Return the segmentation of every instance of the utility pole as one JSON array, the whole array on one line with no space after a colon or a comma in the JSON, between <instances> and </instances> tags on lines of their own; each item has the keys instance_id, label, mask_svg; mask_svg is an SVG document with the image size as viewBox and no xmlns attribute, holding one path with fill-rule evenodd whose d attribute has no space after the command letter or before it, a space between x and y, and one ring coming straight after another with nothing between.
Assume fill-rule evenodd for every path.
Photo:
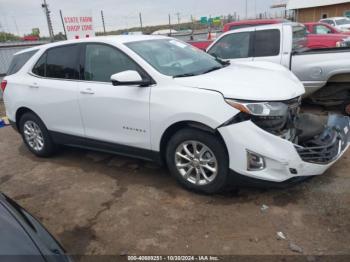
<instances>
[{"instance_id":1,"label":"utility pole","mask_svg":"<svg viewBox=\"0 0 350 262\"><path fill-rule=\"evenodd\" d=\"M142 15L140 11L139 16L140 24L141 32L143 30L143 26Z\"/></svg>"},{"instance_id":2,"label":"utility pole","mask_svg":"<svg viewBox=\"0 0 350 262\"><path fill-rule=\"evenodd\" d=\"M101 10L101 17L103 26L104 34L106 34L106 31L104 17L103 10Z\"/></svg>"},{"instance_id":3,"label":"utility pole","mask_svg":"<svg viewBox=\"0 0 350 262\"><path fill-rule=\"evenodd\" d=\"M42 9L43 7L46 16L48 27L50 37L50 41L53 42L54 40L54 34L52 26L52 24L50 16L50 12L48 8L48 3L47 5L46 0L43 0Z\"/></svg>"},{"instance_id":4,"label":"utility pole","mask_svg":"<svg viewBox=\"0 0 350 262\"><path fill-rule=\"evenodd\" d=\"M194 38L194 33L195 29L194 26L195 28L195 23L193 15L191 15L192 30L191 35L191 39L193 42Z\"/></svg>"},{"instance_id":5,"label":"utility pole","mask_svg":"<svg viewBox=\"0 0 350 262\"><path fill-rule=\"evenodd\" d=\"M68 39L67 36L66 30L63 18L62 11L63 10L58 10L60 11L60 15L63 28L66 40Z\"/></svg>"},{"instance_id":6,"label":"utility pole","mask_svg":"<svg viewBox=\"0 0 350 262\"><path fill-rule=\"evenodd\" d=\"M171 23L171 16L169 13L168 17L169 15L169 28L170 32L169 36L171 36L172 32Z\"/></svg>"},{"instance_id":7,"label":"utility pole","mask_svg":"<svg viewBox=\"0 0 350 262\"><path fill-rule=\"evenodd\" d=\"M16 20L14 16L11 17L13 18L16 29L17 35L19 36L20 35L18 27Z\"/></svg>"},{"instance_id":8,"label":"utility pole","mask_svg":"<svg viewBox=\"0 0 350 262\"><path fill-rule=\"evenodd\" d=\"M180 13L178 11L176 14L178 22L178 25L180 25Z\"/></svg>"},{"instance_id":9,"label":"utility pole","mask_svg":"<svg viewBox=\"0 0 350 262\"><path fill-rule=\"evenodd\" d=\"M245 19L248 19L248 0L245 0Z\"/></svg>"}]
</instances>

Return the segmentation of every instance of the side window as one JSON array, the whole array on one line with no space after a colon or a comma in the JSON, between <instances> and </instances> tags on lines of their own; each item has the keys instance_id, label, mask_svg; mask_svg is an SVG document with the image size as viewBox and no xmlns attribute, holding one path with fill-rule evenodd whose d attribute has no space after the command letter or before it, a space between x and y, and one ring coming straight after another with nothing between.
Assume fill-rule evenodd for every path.
<instances>
[{"instance_id":1,"label":"side window","mask_svg":"<svg viewBox=\"0 0 350 262\"><path fill-rule=\"evenodd\" d=\"M280 51L280 41L281 43L280 31L275 29L271 29L273 30L267 30L257 31L255 32L254 49L254 57L258 57L275 56L279 55Z\"/></svg>"},{"instance_id":2,"label":"side window","mask_svg":"<svg viewBox=\"0 0 350 262\"><path fill-rule=\"evenodd\" d=\"M250 50L251 32L242 32L240 33L234 33L227 35L222 38L209 50L209 54L225 59L246 58L250 57Z\"/></svg>"},{"instance_id":3,"label":"side window","mask_svg":"<svg viewBox=\"0 0 350 262\"><path fill-rule=\"evenodd\" d=\"M71 79L79 79L78 67L78 63L79 53L78 45L70 45L68 46L56 47L48 50L46 57L46 77L52 78Z\"/></svg>"},{"instance_id":4,"label":"side window","mask_svg":"<svg viewBox=\"0 0 350 262\"><path fill-rule=\"evenodd\" d=\"M9 67L8 72L7 70L7 75L11 75L17 73L27 62L38 50L35 50L31 51L19 54L14 56Z\"/></svg>"},{"instance_id":5,"label":"side window","mask_svg":"<svg viewBox=\"0 0 350 262\"><path fill-rule=\"evenodd\" d=\"M86 47L85 57L84 74L84 79L91 81L110 82L110 78L113 74L129 70L134 70L139 71L137 64L126 55L122 52L115 48L110 46L98 44L87 44Z\"/></svg>"},{"instance_id":6,"label":"side window","mask_svg":"<svg viewBox=\"0 0 350 262\"><path fill-rule=\"evenodd\" d=\"M330 29L327 27L323 25L316 25L314 28L314 33L317 34L328 34L332 33Z\"/></svg>"},{"instance_id":7,"label":"side window","mask_svg":"<svg viewBox=\"0 0 350 262\"><path fill-rule=\"evenodd\" d=\"M44 55L42 55L34 67L32 71L35 74L39 76L45 77L46 75L46 58L47 56L45 52Z\"/></svg>"},{"instance_id":8,"label":"side window","mask_svg":"<svg viewBox=\"0 0 350 262\"><path fill-rule=\"evenodd\" d=\"M298 25L292 27L293 35L292 33L293 37L292 43L293 43L292 47L292 51L294 51L302 49L307 47L307 32L306 27Z\"/></svg>"}]
</instances>

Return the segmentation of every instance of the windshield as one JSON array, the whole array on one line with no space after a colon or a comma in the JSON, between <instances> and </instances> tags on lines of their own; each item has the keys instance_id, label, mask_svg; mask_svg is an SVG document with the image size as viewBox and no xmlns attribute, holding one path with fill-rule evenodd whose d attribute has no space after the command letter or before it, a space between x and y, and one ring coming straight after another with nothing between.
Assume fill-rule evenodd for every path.
<instances>
[{"instance_id":1,"label":"windshield","mask_svg":"<svg viewBox=\"0 0 350 262\"><path fill-rule=\"evenodd\" d=\"M175 77L183 77L203 74L215 70L222 68L223 66L218 60L204 52L190 45L174 39L159 39L155 40L149 40L126 43L129 48L138 54L152 66L162 74Z\"/></svg>"},{"instance_id":2,"label":"windshield","mask_svg":"<svg viewBox=\"0 0 350 262\"><path fill-rule=\"evenodd\" d=\"M350 19L344 19L346 18L343 19L335 20L336 24L339 25L343 25L350 24Z\"/></svg>"}]
</instances>

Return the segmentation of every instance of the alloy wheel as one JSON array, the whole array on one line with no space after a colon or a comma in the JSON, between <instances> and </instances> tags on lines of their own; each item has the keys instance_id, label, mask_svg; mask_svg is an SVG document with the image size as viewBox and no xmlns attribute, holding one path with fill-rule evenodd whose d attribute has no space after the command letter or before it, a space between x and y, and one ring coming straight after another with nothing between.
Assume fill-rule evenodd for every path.
<instances>
[{"instance_id":1,"label":"alloy wheel","mask_svg":"<svg viewBox=\"0 0 350 262\"><path fill-rule=\"evenodd\" d=\"M42 132L40 128L35 122L31 121L26 121L24 125L24 131L23 129L24 137L28 145L35 151L41 151L44 147L44 140Z\"/></svg>"},{"instance_id":2,"label":"alloy wheel","mask_svg":"<svg viewBox=\"0 0 350 262\"><path fill-rule=\"evenodd\" d=\"M178 171L182 176L186 180L191 183L202 186L207 185L214 181L218 173L218 165L217 158L209 147L198 141L193 140L189 141L186 141L180 144L177 148L175 152L175 164Z\"/></svg>"}]
</instances>

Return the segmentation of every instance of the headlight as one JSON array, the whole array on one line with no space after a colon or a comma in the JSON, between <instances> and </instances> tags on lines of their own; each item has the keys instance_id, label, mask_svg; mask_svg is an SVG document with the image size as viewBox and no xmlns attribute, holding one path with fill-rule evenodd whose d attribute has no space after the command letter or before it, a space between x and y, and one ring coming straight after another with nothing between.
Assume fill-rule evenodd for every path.
<instances>
[{"instance_id":1,"label":"headlight","mask_svg":"<svg viewBox=\"0 0 350 262\"><path fill-rule=\"evenodd\" d=\"M285 104L280 102L250 102L238 101L230 99L225 99L226 102L233 107L238 110L245 113L256 116L283 116L287 115L288 111L288 105Z\"/></svg>"}]
</instances>

